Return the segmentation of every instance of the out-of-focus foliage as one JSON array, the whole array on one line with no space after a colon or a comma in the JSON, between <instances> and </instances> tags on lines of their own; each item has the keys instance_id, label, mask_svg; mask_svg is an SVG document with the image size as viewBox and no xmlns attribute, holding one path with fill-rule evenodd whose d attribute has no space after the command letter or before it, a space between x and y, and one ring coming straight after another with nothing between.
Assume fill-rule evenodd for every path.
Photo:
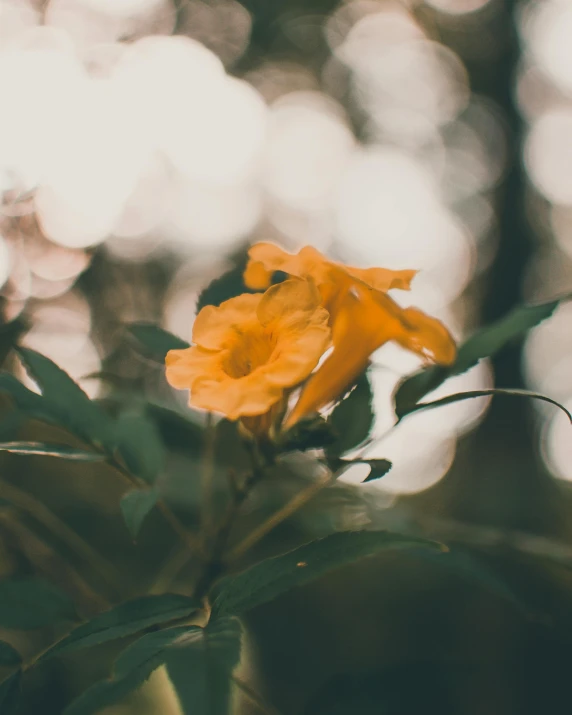
<instances>
[{"instance_id":1,"label":"out-of-focus foliage","mask_svg":"<svg viewBox=\"0 0 572 715\"><path fill-rule=\"evenodd\" d=\"M570 611L570 425L565 415L542 402L491 397L492 391L529 388L571 408L569 303L553 300L572 291L570 156L571 111L570 12L567 0L413 0L285 0L0 0L0 83L5 101L0 119L0 276L3 323L0 327L0 584L7 616L0 629L0 712L4 715L60 715L71 702L99 682L80 708L124 698L111 715L225 711L230 690L236 713L364 713L557 712L563 710L572 638ZM187 599L204 568L204 545L188 534L209 533L239 495L252 458L237 426L223 419L211 428L166 386L162 366L167 350L189 345L195 313L243 291L244 246L256 240L277 240L290 250L308 243L347 263L419 269L411 293L397 298L439 317L460 341L459 359L451 369L427 368L390 345L374 355L367 375L332 412L303 421L271 445L260 445L272 465L231 526L229 549L239 547L276 512L288 516L235 560L228 586L285 562L285 589L320 572L295 552L338 539L409 539L448 544L450 554L423 548L378 554L333 570L243 614L241 662L234 672L241 637L235 620L214 626L214 672L207 657L212 637ZM86 634L88 648L42 659L45 648ZM165 663L182 706L159 670L137 690L157 663ZM222 696L209 703L204 684L212 678ZM308 489L311 499L290 514L290 504ZM175 635L188 636L188 649L169 643ZM422 401L439 402L437 409L413 411ZM204 453L215 460L205 481ZM454 393L483 396L452 403ZM206 493L213 509L202 513Z\"/></svg>"}]
</instances>

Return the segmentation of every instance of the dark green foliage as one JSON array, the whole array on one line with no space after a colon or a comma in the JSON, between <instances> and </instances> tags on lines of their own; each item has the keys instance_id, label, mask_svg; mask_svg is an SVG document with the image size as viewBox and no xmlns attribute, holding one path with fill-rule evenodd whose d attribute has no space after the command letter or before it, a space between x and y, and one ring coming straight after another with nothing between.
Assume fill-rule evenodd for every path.
<instances>
[{"instance_id":1,"label":"dark green foliage","mask_svg":"<svg viewBox=\"0 0 572 715\"><path fill-rule=\"evenodd\" d=\"M127 331L136 339L138 347L141 349L145 356L159 363L164 364L166 355L169 350L176 349L183 349L189 347L189 343L167 331L153 324L147 323L132 323L127 327Z\"/></svg>"},{"instance_id":2,"label":"dark green foliage","mask_svg":"<svg viewBox=\"0 0 572 715\"><path fill-rule=\"evenodd\" d=\"M449 367L434 366L403 380L398 387L394 396L396 414L399 418L406 414L425 395L437 388L448 378L462 373L472 367L480 360L494 355L510 342L520 337L551 315L559 304L559 299L542 304L531 306L519 306L495 323L482 328L471 336L459 349L456 361Z\"/></svg>"},{"instance_id":3,"label":"dark green foliage","mask_svg":"<svg viewBox=\"0 0 572 715\"><path fill-rule=\"evenodd\" d=\"M429 402L423 403L418 403L410 408L404 415L424 409L428 409L448 405L456 402L479 397L499 395L541 400L560 408L572 423L572 415L562 404L555 400L544 395L526 390L499 388L486 389L457 393Z\"/></svg>"},{"instance_id":4,"label":"dark green foliage","mask_svg":"<svg viewBox=\"0 0 572 715\"><path fill-rule=\"evenodd\" d=\"M217 590L212 613L223 614L239 614L275 598L293 588L307 583L332 570L385 549L406 548L419 548L442 549L441 545L435 542L411 536L406 536L383 531L360 531L356 532L340 532L312 542L280 556L264 560L238 575L229 578L222 582Z\"/></svg>"},{"instance_id":5,"label":"dark green foliage","mask_svg":"<svg viewBox=\"0 0 572 715\"><path fill-rule=\"evenodd\" d=\"M18 670L0 684L0 711L1 715L13 715L16 711L20 693L22 674L21 670Z\"/></svg>"},{"instance_id":6,"label":"dark green foliage","mask_svg":"<svg viewBox=\"0 0 572 715\"><path fill-rule=\"evenodd\" d=\"M114 425L114 443L129 470L134 474L148 483L153 483L162 471L164 463L164 447L155 423L144 414L136 412L125 412L119 416Z\"/></svg>"},{"instance_id":7,"label":"dark green foliage","mask_svg":"<svg viewBox=\"0 0 572 715\"><path fill-rule=\"evenodd\" d=\"M168 649L189 631L189 627L183 626L158 631L142 636L121 653L115 664L113 678L99 682L88 689L64 711L64 715L91 715L123 699L147 680L154 670L164 663L167 656Z\"/></svg>"},{"instance_id":8,"label":"dark green foliage","mask_svg":"<svg viewBox=\"0 0 572 715\"><path fill-rule=\"evenodd\" d=\"M330 423L320 416L316 414L303 419L298 422L281 437L276 447L282 452L293 451L305 451L311 449L323 448L333 444L339 439L335 433Z\"/></svg>"},{"instance_id":9,"label":"dark green foliage","mask_svg":"<svg viewBox=\"0 0 572 715\"><path fill-rule=\"evenodd\" d=\"M393 465L391 461L384 459L370 459L368 460L359 460L360 462L368 464L370 468L370 473L363 482L364 483L370 482L378 479L386 475L391 469Z\"/></svg>"},{"instance_id":10,"label":"dark green foliage","mask_svg":"<svg viewBox=\"0 0 572 715\"><path fill-rule=\"evenodd\" d=\"M4 667L7 666L13 666L20 665L22 660L21 656L15 648L8 643L0 640L0 666Z\"/></svg>"},{"instance_id":11,"label":"dark green foliage","mask_svg":"<svg viewBox=\"0 0 572 715\"><path fill-rule=\"evenodd\" d=\"M356 464L366 464L371 468L368 476L364 479L362 483L370 482L382 477L389 472L393 465L389 460L383 459L359 459L345 460L334 457L328 459L328 465L333 472L339 472L341 474L347 469Z\"/></svg>"},{"instance_id":12,"label":"dark green foliage","mask_svg":"<svg viewBox=\"0 0 572 715\"><path fill-rule=\"evenodd\" d=\"M0 392L9 396L13 402L15 406L29 417L38 419L53 424L60 424L60 414L58 410L40 395L28 389L11 374L4 372L0 372Z\"/></svg>"},{"instance_id":13,"label":"dark green foliage","mask_svg":"<svg viewBox=\"0 0 572 715\"><path fill-rule=\"evenodd\" d=\"M139 490L133 490L125 494L121 500L120 504L125 523L133 539L135 540L146 517L156 504L159 498L159 494L156 488L152 488Z\"/></svg>"},{"instance_id":14,"label":"dark green foliage","mask_svg":"<svg viewBox=\"0 0 572 715\"><path fill-rule=\"evenodd\" d=\"M53 625L65 620L77 620L74 606L70 598L51 583L38 578L6 579L0 581L0 627L12 629L28 630Z\"/></svg>"},{"instance_id":15,"label":"dark green foliage","mask_svg":"<svg viewBox=\"0 0 572 715\"><path fill-rule=\"evenodd\" d=\"M243 281L243 274L247 264L248 258L245 248L243 249L230 259L232 267L221 276L211 281L210 283L200 294L195 308L197 313L204 307L210 305L217 306L229 299L245 292L252 292L247 289Z\"/></svg>"},{"instance_id":16,"label":"dark green foliage","mask_svg":"<svg viewBox=\"0 0 572 715\"><path fill-rule=\"evenodd\" d=\"M92 462L96 462L105 460L105 456L99 453L87 451L70 447L66 445L50 444L35 442L0 442L0 451L23 455L49 456L73 461Z\"/></svg>"},{"instance_id":17,"label":"dark green foliage","mask_svg":"<svg viewBox=\"0 0 572 715\"><path fill-rule=\"evenodd\" d=\"M210 622L204 629L196 628L189 631L175 648L170 649L168 660L169 674L173 680L184 706L184 711L190 715L228 715L230 702L232 671L238 663L240 655L241 633L240 622L235 618L224 617Z\"/></svg>"},{"instance_id":18,"label":"dark green foliage","mask_svg":"<svg viewBox=\"0 0 572 715\"><path fill-rule=\"evenodd\" d=\"M357 447L367 439L373 425L374 419L372 404L372 389L367 376L364 372L358 379L353 389L335 408L329 418L328 423L338 437L326 450L329 457L338 457Z\"/></svg>"},{"instance_id":19,"label":"dark green foliage","mask_svg":"<svg viewBox=\"0 0 572 715\"><path fill-rule=\"evenodd\" d=\"M42 656L42 661L60 654L97 645L113 640L132 635L152 626L187 617L200 608L200 604L190 597L176 594L161 594L141 597L124 603L100 614L73 630L70 634L60 641Z\"/></svg>"},{"instance_id":20,"label":"dark green foliage","mask_svg":"<svg viewBox=\"0 0 572 715\"><path fill-rule=\"evenodd\" d=\"M25 348L18 348L18 352L27 371L38 384L42 392L42 396L47 403L48 411L59 419L60 423L79 436L93 443L102 445L106 444L110 437L111 424L110 419L95 402L91 401L79 386L62 370L53 362L44 356L32 350Z\"/></svg>"},{"instance_id":21,"label":"dark green foliage","mask_svg":"<svg viewBox=\"0 0 572 715\"><path fill-rule=\"evenodd\" d=\"M92 715L121 700L147 680L154 670L166 662L173 653L190 658L194 666L186 675L196 686L197 715L225 715L227 710L230 675L240 655L240 626L236 619L225 618L211 623L204 629L194 626L184 626L169 628L144 635L121 653L115 664L112 679L97 683L86 691L66 709L64 715Z\"/></svg>"},{"instance_id":22,"label":"dark green foliage","mask_svg":"<svg viewBox=\"0 0 572 715\"><path fill-rule=\"evenodd\" d=\"M20 318L18 318L10 322L4 324L0 326L0 365L2 365L10 352L16 344L21 336L28 330L28 326L25 321Z\"/></svg>"}]
</instances>

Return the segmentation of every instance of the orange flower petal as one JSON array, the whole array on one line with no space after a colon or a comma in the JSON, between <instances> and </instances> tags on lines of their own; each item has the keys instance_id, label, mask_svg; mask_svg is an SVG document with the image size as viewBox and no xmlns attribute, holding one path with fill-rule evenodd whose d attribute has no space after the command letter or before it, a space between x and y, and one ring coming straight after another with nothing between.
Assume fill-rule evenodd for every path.
<instances>
[{"instance_id":1,"label":"orange flower petal","mask_svg":"<svg viewBox=\"0 0 572 715\"><path fill-rule=\"evenodd\" d=\"M200 313L195 323L194 339L199 344L187 349L170 351L166 357L167 379L171 385L180 389L190 389L190 405L222 413L231 419L265 414L284 397L285 391L305 380L316 366L330 341L329 314L320 304L321 298L315 286L309 281L293 279L272 287L263 295L242 295L225 302L218 307L207 306Z\"/></svg>"},{"instance_id":2,"label":"orange flower petal","mask_svg":"<svg viewBox=\"0 0 572 715\"><path fill-rule=\"evenodd\" d=\"M257 316L263 326L268 326L274 322L291 322L292 316L302 313L308 318L321 306L321 297L314 284L310 281L293 279L285 281L269 288L262 297L256 309Z\"/></svg>"},{"instance_id":3,"label":"orange flower petal","mask_svg":"<svg viewBox=\"0 0 572 715\"><path fill-rule=\"evenodd\" d=\"M172 350L168 352L165 359L166 365L166 378L168 383L173 387L177 389L190 389L198 374L205 371L211 371L217 367L220 361L220 356L219 352L207 351L199 347L194 346L184 349Z\"/></svg>"},{"instance_id":4,"label":"orange flower petal","mask_svg":"<svg viewBox=\"0 0 572 715\"><path fill-rule=\"evenodd\" d=\"M243 276L244 284L249 288L253 290L263 290L269 287L272 279L273 271L267 270L262 262L251 260L247 265Z\"/></svg>"},{"instance_id":5,"label":"orange flower petal","mask_svg":"<svg viewBox=\"0 0 572 715\"><path fill-rule=\"evenodd\" d=\"M238 380L229 377L222 372L212 377L208 376L199 378L195 381L190 398L190 404L195 407L222 413L231 420L235 420L242 416L254 416L266 413L282 397L283 389L279 386L269 384L258 375L252 374Z\"/></svg>"},{"instance_id":6,"label":"orange flower petal","mask_svg":"<svg viewBox=\"0 0 572 715\"><path fill-rule=\"evenodd\" d=\"M362 281L375 290L386 292L392 289L410 290L411 283L417 272L414 270L393 270L381 268L370 268L364 269L349 267L344 269L352 276Z\"/></svg>"},{"instance_id":7,"label":"orange flower petal","mask_svg":"<svg viewBox=\"0 0 572 715\"><path fill-rule=\"evenodd\" d=\"M395 339L401 346L416 353L427 360L444 365L449 365L454 362L457 352L455 342L446 327L439 321L414 308L408 308L402 311L402 319L405 329Z\"/></svg>"},{"instance_id":8,"label":"orange flower petal","mask_svg":"<svg viewBox=\"0 0 572 715\"><path fill-rule=\"evenodd\" d=\"M387 294L369 289L361 282L348 287L338 296L334 309L333 340L334 350L306 384L295 407L284 425L290 426L309 413L319 410L339 397L367 366L371 353L389 341L395 341L403 347L437 363L449 364L455 360L456 348L451 335L442 323L413 308L402 309Z\"/></svg>"},{"instance_id":9,"label":"orange flower petal","mask_svg":"<svg viewBox=\"0 0 572 715\"><path fill-rule=\"evenodd\" d=\"M243 294L222 303L218 307L212 306L205 306L196 317L193 327L193 342L206 349L217 350L228 347L229 342L235 338L232 328L254 318L256 309L262 297L260 294Z\"/></svg>"}]
</instances>

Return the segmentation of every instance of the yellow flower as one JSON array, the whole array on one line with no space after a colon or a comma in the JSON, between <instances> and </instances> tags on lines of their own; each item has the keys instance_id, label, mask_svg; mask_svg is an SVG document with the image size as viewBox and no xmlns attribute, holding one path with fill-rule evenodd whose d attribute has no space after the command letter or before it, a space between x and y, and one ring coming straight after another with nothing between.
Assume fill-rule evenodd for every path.
<instances>
[{"instance_id":1,"label":"yellow flower","mask_svg":"<svg viewBox=\"0 0 572 715\"><path fill-rule=\"evenodd\" d=\"M327 290L332 276L331 272L333 268L340 268L347 274L362 281L371 288L384 291L396 288L408 290L416 270L403 270L397 271L381 268L373 268L363 269L346 266L328 259L316 249L310 246L303 247L297 254L291 254L284 251L277 245L266 242L259 242L249 249L249 260L244 275L244 283L253 290L261 290L270 286L273 273L279 271L301 278L311 278L321 290Z\"/></svg>"},{"instance_id":2,"label":"yellow flower","mask_svg":"<svg viewBox=\"0 0 572 715\"><path fill-rule=\"evenodd\" d=\"M320 305L320 297L315 287L310 282L293 279L274 286L263 294L244 294L222 303L219 307L207 306L198 313L193 329L193 346L186 349L169 351L166 357L166 378L174 388L190 390L190 405L223 414L232 420L244 417L263 415L279 402L287 390L305 380L315 367L330 342L327 311Z\"/></svg>"},{"instance_id":3,"label":"yellow flower","mask_svg":"<svg viewBox=\"0 0 572 715\"><path fill-rule=\"evenodd\" d=\"M289 254L273 244L259 242L249 250L250 260L245 272L245 283L253 288L262 287L265 281L270 281L273 272L279 270L308 280L316 285L320 292L323 306L329 311L332 330L333 351L307 382L296 405L286 421L286 426L290 426L308 413L316 411L338 398L367 365L371 353L390 340L430 361L442 364L452 364L456 355L456 346L447 329L437 320L414 308L402 309L386 292L393 288L409 289L415 271L408 270L396 271L379 268L362 269L349 267L330 261L312 247L305 247L296 255Z\"/></svg>"}]
</instances>

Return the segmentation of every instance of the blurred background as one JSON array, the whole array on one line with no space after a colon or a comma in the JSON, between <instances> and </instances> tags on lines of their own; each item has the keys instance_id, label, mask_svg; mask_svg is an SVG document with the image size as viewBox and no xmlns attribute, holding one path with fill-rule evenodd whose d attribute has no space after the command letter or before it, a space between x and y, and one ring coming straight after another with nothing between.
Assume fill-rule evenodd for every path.
<instances>
[{"instance_id":1,"label":"blurred background","mask_svg":"<svg viewBox=\"0 0 572 715\"><path fill-rule=\"evenodd\" d=\"M349 264L419 269L412 292L393 295L402 305L414 305L443 320L459 340L480 324L497 319L519 302L545 300L572 290L572 3L568 0L241 0L0 0L0 278L4 321L24 316L31 326L22 342L58 362L93 398L108 395L110 374L118 385L147 389L147 367L124 348L122 324L136 320L154 321L189 341L197 295L211 280L240 261L247 243L272 240L292 250L308 243ZM491 404L483 398L412 416L386 435L392 423L391 395L399 378L420 366L414 357L388 345L373 357L377 439L367 455L391 459L395 467L382 481L359 492L377 515L352 512L351 523L420 524L426 532L484 545L506 544L508 528L533 549L539 546L526 535L555 540L563 549L570 536L569 482L572 478L572 442L566 416L548 406L498 398ZM555 705L562 693L554 683L570 660L565 607L550 636L522 623L480 593L463 601L458 642L486 660L501 647L506 673L456 677L434 664L420 676L426 712L499 713L542 712L541 692ZM438 394L493 386L524 387L543 392L572 408L572 306L564 305L522 344L446 383ZM412 712L421 702L396 699L384 711L364 700L370 681L362 674L335 697L343 706L314 701L307 713ZM413 629L407 609L400 611L410 647L385 666L408 661L414 681L423 643L444 637L442 630ZM294 673L268 658L273 688L289 690L308 664ZM344 617L346 646L357 626L348 614L364 608L348 596L327 627ZM252 625L264 656L276 614L273 609ZM552 590L520 574L546 611L555 609ZM309 593L293 609L307 639ZM398 630L377 639L380 651L394 652ZM469 625L480 612L479 628L488 623L476 645ZM426 595L410 582L419 568L410 566L403 587ZM375 661L361 634L353 648ZM492 612L509 630L501 634L489 625ZM402 673L393 670L383 688L397 687ZM285 712L305 712L294 695ZM345 481L360 482L364 474L356 468ZM568 592L558 572L556 592ZM404 593L399 589L392 595L394 608ZM367 588L384 590L375 577Z\"/></svg>"}]
</instances>

